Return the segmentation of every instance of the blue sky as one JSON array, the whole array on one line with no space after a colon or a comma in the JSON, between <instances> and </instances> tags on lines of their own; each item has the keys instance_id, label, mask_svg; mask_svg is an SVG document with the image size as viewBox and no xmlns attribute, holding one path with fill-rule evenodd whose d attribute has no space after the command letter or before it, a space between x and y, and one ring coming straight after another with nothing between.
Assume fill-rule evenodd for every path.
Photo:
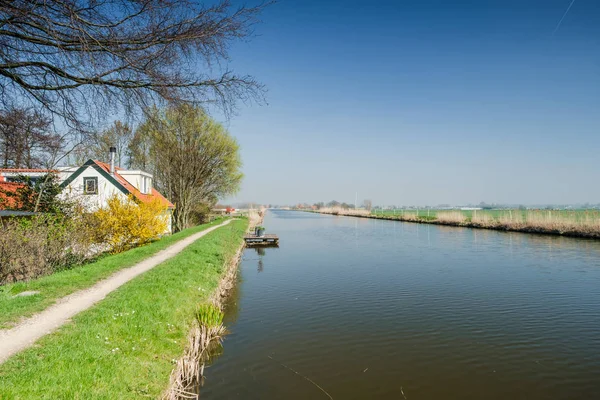
<instances>
[{"instance_id":1,"label":"blue sky","mask_svg":"<svg viewBox=\"0 0 600 400\"><path fill-rule=\"evenodd\" d=\"M600 3L596 0L576 0L555 33L556 27L571 0L519 1L307 1L282 0L267 9L252 41L232 46L230 67L238 73L253 75L268 87L267 105L243 104L227 125L242 147L245 178L241 192L230 201L252 201L278 204L335 200L353 202L356 191L360 200L370 198L375 204L422 205L476 203L481 201L507 203L557 203L600 202Z\"/></svg>"}]
</instances>

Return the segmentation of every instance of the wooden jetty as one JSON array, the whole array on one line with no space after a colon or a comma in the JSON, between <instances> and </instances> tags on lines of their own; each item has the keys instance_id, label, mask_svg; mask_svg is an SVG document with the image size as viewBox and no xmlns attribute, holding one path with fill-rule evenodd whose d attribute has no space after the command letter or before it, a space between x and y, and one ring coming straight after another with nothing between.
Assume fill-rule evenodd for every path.
<instances>
[{"instance_id":1,"label":"wooden jetty","mask_svg":"<svg viewBox=\"0 0 600 400\"><path fill-rule=\"evenodd\" d=\"M279 240L278 236L274 234L266 234L262 236L258 236L254 234L248 234L244 236L244 239L247 247L264 246L278 246Z\"/></svg>"}]
</instances>

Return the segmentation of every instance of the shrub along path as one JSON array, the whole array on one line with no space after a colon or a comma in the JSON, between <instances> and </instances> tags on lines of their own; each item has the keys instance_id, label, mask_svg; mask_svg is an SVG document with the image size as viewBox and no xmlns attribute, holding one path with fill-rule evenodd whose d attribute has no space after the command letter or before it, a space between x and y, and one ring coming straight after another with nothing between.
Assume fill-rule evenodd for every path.
<instances>
[{"instance_id":1,"label":"shrub along path","mask_svg":"<svg viewBox=\"0 0 600 400\"><path fill-rule=\"evenodd\" d=\"M175 244L140 262L129 268L120 271L87 289L76 292L59 300L55 304L8 330L0 330L0 363L2 363L12 355L32 345L36 340L58 328L78 313L87 309L104 298L108 294L139 275L150 270L165 261L180 253L183 249L205 235L231 222L231 219L220 224L204 230L179 241Z\"/></svg>"},{"instance_id":2,"label":"shrub along path","mask_svg":"<svg viewBox=\"0 0 600 400\"><path fill-rule=\"evenodd\" d=\"M222 220L217 220L210 223L201 225L184 230L172 235L164 237L158 241L117 254L103 256L97 260L71 269L61 271L29 281L9 284L0 287L0 330L12 328L23 319L31 316L45 309L53 304L58 300L77 291L90 287L101 280L107 278L117 271L130 267L183 239L222 222ZM33 292L38 294L27 296L19 296L24 292Z\"/></svg>"}]
</instances>

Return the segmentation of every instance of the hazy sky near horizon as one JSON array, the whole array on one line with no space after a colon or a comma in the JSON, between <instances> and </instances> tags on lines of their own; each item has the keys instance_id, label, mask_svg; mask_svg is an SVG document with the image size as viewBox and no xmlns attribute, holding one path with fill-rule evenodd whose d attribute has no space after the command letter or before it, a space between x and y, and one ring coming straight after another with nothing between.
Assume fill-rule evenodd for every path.
<instances>
[{"instance_id":1,"label":"hazy sky near horizon","mask_svg":"<svg viewBox=\"0 0 600 400\"><path fill-rule=\"evenodd\" d=\"M557 25L572 0L384 1L301 1L281 0L264 11L255 39L232 47L230 67L239 74L251 74L268 87L267 105L242 105L227 125L241 145L245 177L241 192L229 201L250 201L279 204L336 200L354 202L356 191L360 202L368 197L376 204L421 205L480 203L600 203L600 2L596 0L576 0L557 30Z\"/></svg>"}]
</instances>

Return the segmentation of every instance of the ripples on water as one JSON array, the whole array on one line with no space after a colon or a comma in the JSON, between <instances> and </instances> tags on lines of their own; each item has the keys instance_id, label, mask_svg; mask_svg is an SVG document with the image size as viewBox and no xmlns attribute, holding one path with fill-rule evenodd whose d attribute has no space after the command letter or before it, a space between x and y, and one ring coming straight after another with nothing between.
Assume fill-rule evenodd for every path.
<instances>
[{"instance_id":1,"label":"ripples on water","mask_svg":"<svg viewBox=\"0 0 600 400\"><path fill-rule=\"evenodd\" d=\"M518 399L600 399L600 242L587 240L321 215L295 212L276 211L267 213L266 227L280 236L281 247L259 253L254 249L245 250L239 283L230 300L225 321L231 332L224 342L224 353L206 372L206 384L202 391L202 398L277 399L328 399L312 382L279 365L284 364L318 384L336 399Z\"/></svg>"}]
</instances>

